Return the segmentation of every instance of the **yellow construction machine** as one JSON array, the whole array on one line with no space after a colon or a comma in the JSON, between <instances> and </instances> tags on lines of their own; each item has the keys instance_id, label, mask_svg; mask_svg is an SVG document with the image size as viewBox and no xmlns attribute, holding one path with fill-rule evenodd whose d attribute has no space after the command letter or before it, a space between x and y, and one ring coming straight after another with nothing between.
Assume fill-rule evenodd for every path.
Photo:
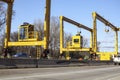
<instances>
[{"instance_id":1,"label":"yellow construction machine","mask_svg":"<svg viewBox=\"0 0 120 80\"><path fill-rule=\"evenodd\" d=\"M95 12L92 13L93 21L93 35L94 33L93 38L93 43L94 41L93 45L94 43L93 47L94 51L98 56L100 60L111 60L112 55L117 55L118 53L118 33L119 29L111 23L97 13ZM97 20L101 21L103 23L107 26L111 28L115 33L115 50L112 52L98 52L97 47Z\"/></svg>"},{"instance_id":2,"label":"yellow construction machine","mask_svg":"<svg viewBox=\"0 0 120 80\"><path fill-rule=\"evenodd\" d=\"M77 52L75 51L80 52L92 52L93 48L92 50L93 43L92 45L93 41L92 36L93 36L93 32L91 31L94 31L90 28L75 21L63 16L60 16L60 51L61 57L65 51L66 53L65 59L66 58L68 60L71 58L69 52ZM64 24L63 26L64 22L65 21L74 25L78 27L78 28L82 28L90 32L91 34L91 36L90 43L91 41L90 46L91 47L87 48L82 47L83 39L83 38L80 34L80 33L75 36L72 37L72 42L68 42L67 45L67 47L65 47L64 42Z\"/></svg>"},{"instance_id":3,"label":"yellow construction machine","mask_svg":"<svg viewBox=\"0 0 120 80\"><path fill-rule=\"evenodd\" d=\"M60 54L63 54L63 52L77 51L81 52L80 51L86 52L86 51L90 53L90 58L93 59L102 60L100 61L105 60L111 60L112 55L117 55L118 53L118 32L120 29L115 26L111 23L98 14L99 13L94 12L92 13L93 21L93 29L87 27L81 24L74 21L63 16L60 16ZM96 22L97 24L97 19L103 23L107 26L111 28L115 33L115 51L111 52L100 52L98 51L97 40L97 26ZM90 48L83 48L82 45L83 42L82 37L80 34L72 37L72 42L68 42L66 49L64 46L64 27L63 23L64 21L68 22L77 26L77 27L85 29L91 32ZM70 59L69 53L66 53L66 59Z\"/></svg>"},{"instance_id":4,"label":"yellow construction machine","mask_svg":"<svg viewBox=\"0 0 120 80\"><path fill-rule=\"evenodd\" d=\"M15 46L36 46L37 48L37 59L41 58L40 57L40 46L42 46L45 48L43 49L47 51L44 52L48 51L49 41L49 36L50 36L49 32L50 24L50 12L51 4L51 0L46 0L45 14L44 27L44 39L42 40L38 40L38 34L34 29L34 25L26 23L25 23L19 27L18 37L18 41L16 42L11 42L10 39L11 23L12 16L12 12L13 4L14 0L0 0L8 4L7 11L6 25L6 29L5 33L6 37L5 35L4 48L7 49L8 47Z\"/></svg>"}]
</instances>

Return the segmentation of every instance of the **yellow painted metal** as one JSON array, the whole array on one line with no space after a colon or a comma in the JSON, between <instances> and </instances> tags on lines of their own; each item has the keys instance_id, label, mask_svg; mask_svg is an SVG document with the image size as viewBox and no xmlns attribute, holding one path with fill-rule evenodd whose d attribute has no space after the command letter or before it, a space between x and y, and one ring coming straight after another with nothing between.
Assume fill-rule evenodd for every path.
<instances>
[{"instance_id":1,"label":"yellow painted metal","mask_svg":"<svg viewBox=\"0 0 120 80\"><path fill-rule=\"evenodd\" d=\"M82 48L82 36L73 36L72 39L72 44L73 48Z\"/></svg>"},{"instance_id":2,"label":"yellow painted metal","mask_svg":"<svg viewBox=\"0 0 120 80\"><path fill-rule=\"evenodd\" d=\"M97 27L96 20L96 13L93 12L92 14L93 18L93 50L96 54L97 50L97 29L96 25Z\"/></svg>"},{"instance_id":3,"label":"yellow painted metal","mask_svg":"<svg viewBox=\"0 0 120 80\"><path fill-rule=\"evenodd\" d=\"M8 46L40 46L44 45L44 41L31 41L27 42L29 41L25 42L24 41L22 42L8 42Z\"/></svg>"},{"instance_id":4,"label":"yellow painted metal","mask_svg":"<svg viewBox=\"0 0 120 80\"><path fill-rule=\"evenodd\" d=\"M60 16L60 54L62 54L63 51L67 51L67 49L64 48L64 24L63 21L66 21L66 22L70 23L78 27L78 28L82 28L89 31L92 33L93 30L92 29L86 26L83 25L81 24L63 16ZM84 48L82 49L81 48L78 48L78 49L76 48L76 49L69 49L70 51L83 51L84 50ZM92 46L92 43L91 43L91 46ZM80 44L79 44L80 47ZM91 41L91 42L93 42ZM92 40L92 39L91 39ZM86 50L86 49L85 50Z\"/></svg>"},{"instance_id":5,"label":"yellow painted metal","mask_svg":"<svg viewBox=\"0 0 120 80\"><path fill-rule=\"evenodd\" d=\"M8 47L8 43L10 40L10 32L11 26L12 12L13 4L14 0L0 0L8 4L7 9L6 23L6 27L5 36L6 34L5 38L4 47L7 48Z\"/></svg>"},{"instance_id":6,"label":"yellow painted metal","mask_svg":"<svg viewBox=\"0 0 120 80\"><path fill-rule=\"evenodd\" d=\"M86 48L76 49L70 48L72 49L68 48L70 49L64 48L62 48L62 51L69 51L67 50L72 51L91 51L91 48Z\"/></svg>"},{"instance_id":7,"label":"yellow painted metal","mask_svg":"<svg viewBox=\"0 0 120 80\"><path fill-rule=\"evenodd\" d=\"M117 55L118 53L118 31L115 31L115 53L113 54Z\"/></svg>"},{"instance_id":8,"label":"yellow painted metal","mask_svg":"<svg viewBox=\"0 0 120 80\"><path fill-rule=\"evenodd\" d=\"M79 49L82 48L82 44L83 40L82 41L82 36L78 35L80 36L72 36L72 45L69 41L67 48Z\"/></svg>"},{"instance_id":9,"label":"yellow painted metal","mask_svg":"<svg viewBox=\"0 0 120 80\"><path fill-rule=\"evenodd\" d=\"M90 41L90 47L92 50L93 52L93 32L91 32Z\"/></svg>"},{"instance_id":10,"label":"yellow painted metal","mask_svg":"<svg viewBox=\"0 0 120 80\"><path fill-rule=\"evenodd\" d=\"M37 41L38 40L37 37L35 38L31 38L23 39L19 39L20 43L22 41L28 42L26 41ZM34 32L35 35L37 35L37 31L36 33Z\"/></svg>"},{"instance_id":11,"label":"yellow painted metal","mask_svg":"<svg viewBox=\"0 0 120 80\"><path fill-rule=\"evenodd\" d=\"M50 10L51 4L51 0L46 0L46 5L45 9L46 7L45 14L44 27L44 49L48 49L49 45L49 41L50 31L49 33L50 29Z\"/></svg>"},{"instance_id":12,"label":"yellow painted metal","mask_svg":"<svg viewBox=\"0 0 120 80\"><path fill-rule=\"evenodd\" d=\"M105 61L107 61L111 60L111 56L112 56L114 52L100 52L96 53L98 54L101 61L107 60Z\"/></svg>"},{"instance_id":13,"label":"yellow painted metal","mask_svg":"<svg viewBox=\"0 0 120 80\"><path fill-rule=\"evenodd\" d=\"M62 54L63 50L62 50L64 46L64 25L63 20L63 16L60 16L60 54Z\"/></svg>"}]
</instances>

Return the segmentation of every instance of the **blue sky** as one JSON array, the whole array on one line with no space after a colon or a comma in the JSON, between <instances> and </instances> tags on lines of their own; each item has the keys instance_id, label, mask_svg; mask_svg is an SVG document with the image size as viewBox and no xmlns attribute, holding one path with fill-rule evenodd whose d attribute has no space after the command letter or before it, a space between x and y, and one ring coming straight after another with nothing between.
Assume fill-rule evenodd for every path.
<instances>
[{"instance_id":1,"label":"blue sky","mask_svg":"<svg viewBox=\"0 0 120 80\"><path fill-rule=\"evenodd\" d=\"M112 23L117 26L120 26L120 12L119 8L120 4L120 0L51 0L51 16L55 16L59 17L61 15L65 16L76 21L81 23L91 28L92 28L92 12L96 11L98 13L106 19L110 21ZM13 16L12 27L12 31L16 31L18 30L18 26L22 24L24 22L28 22L32 24L33 24L35 20L37 20L41 19L43 22L44 18L44 14L45 0L15 0L14 5L14 9L16 13L14 17ZM111 30L109 33L105 33L104 31L105 27L106 26L101 23L102 22L98 22L98 41L101 41L105 42L107 41L112 43L107 43L107 45L111 45L114 46L114 42L113 44L114 38L114 34ZM76 32L81 30L82 31L82 35L89 39L90 37L89 32L82 29L79 29L75 27L72 25L65 23L65 31L68 32L69 32L74 35ZM106 45L106 43L102 43L101 46Z\"/></svg>"}]
</instances>

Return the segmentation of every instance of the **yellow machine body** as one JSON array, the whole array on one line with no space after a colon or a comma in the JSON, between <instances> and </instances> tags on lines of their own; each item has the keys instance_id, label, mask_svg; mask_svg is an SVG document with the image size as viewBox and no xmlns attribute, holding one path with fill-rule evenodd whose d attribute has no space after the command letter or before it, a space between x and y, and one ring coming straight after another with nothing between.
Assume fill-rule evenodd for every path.
<instances>
[{"instance_id":1,"label":"yellow machine body","mask_svg":"<svg viewBox=\"0 0 120 80\"><path fill-rule=\"evenodd\" d=\"M78 35L74 36L72 36L72 43L69 42L68 44L68 48L78 49L82 48L82 45L83 41L82 36Z\"/></svg>"},{"instance_id":2,"label":"yellow machine body","mask_svg":"<svg viewBox=\"0 0 120 80\"><path fill-rule=\"evenodd\" d=\"M111 58L111 55L106 53L102 53L101 55L100 53L100 60L102 61L107 60L111 60L110 56Z\"/></svg>"},{"instance_id":3,"label":"yellow machine body","mask_svg":"<svg viewBox=\"0 0 120 80\"><path fill-rule=\"evenodd\" d=\"M107 61L111 60L112 55L114 55L114 52L97 52L97 53L99 56L99 60L103 61Z\"/></svg>"},{"instance_id":4,"label":"yellow machine body","mask_svg":"<svg viewBox=\"0 0 120 80\"><path fill-rule=\"evenodd\" d=\"M79 36L73 36L72 39L72 44L73 48L82 48L82 42L83 44L82 36L78 35Z\"/></svg>"}]
</instances>

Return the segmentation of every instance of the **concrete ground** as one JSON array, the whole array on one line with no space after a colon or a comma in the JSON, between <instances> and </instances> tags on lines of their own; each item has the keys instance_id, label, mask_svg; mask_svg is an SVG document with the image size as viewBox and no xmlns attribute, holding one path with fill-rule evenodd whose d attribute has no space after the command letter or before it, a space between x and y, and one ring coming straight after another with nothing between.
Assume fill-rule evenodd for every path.
<instances>
[{"instance_id":1,"label":"concrete ground","mask_svg":"<svg viewBox=\"0 0 120 80\"><path fill-rule=\"evenodd\" d=\"M0 69L0 80L120 80L120 66L108 65L104 65L106 66L88 66L72 67L67 67L51 68L34 68L18 69Z\"/></svg>"}]
</instances>

